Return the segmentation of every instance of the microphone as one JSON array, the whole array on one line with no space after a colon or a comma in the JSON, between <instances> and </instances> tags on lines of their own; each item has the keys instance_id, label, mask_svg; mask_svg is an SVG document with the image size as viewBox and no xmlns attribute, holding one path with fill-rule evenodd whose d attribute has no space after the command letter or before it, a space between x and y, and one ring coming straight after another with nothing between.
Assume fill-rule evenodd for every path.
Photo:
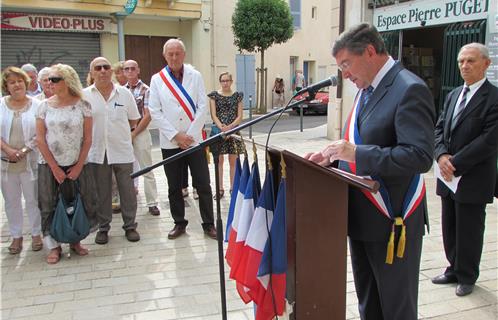
<instances>
[{"instance_id":1,"label":"microphone","mask_svg":"<svg viewBox=\"0 0 498 320\"><path fill-rule=\"evenodd\" d=\"M320 89L324 87L333 86L337 86L338 82L338 80L336 76L331 76L328 78L320 81L316 83L302 89L296 93L296 95L300 95L307 92L315 92L315 93Z\"/></svg>"}]
</instances>

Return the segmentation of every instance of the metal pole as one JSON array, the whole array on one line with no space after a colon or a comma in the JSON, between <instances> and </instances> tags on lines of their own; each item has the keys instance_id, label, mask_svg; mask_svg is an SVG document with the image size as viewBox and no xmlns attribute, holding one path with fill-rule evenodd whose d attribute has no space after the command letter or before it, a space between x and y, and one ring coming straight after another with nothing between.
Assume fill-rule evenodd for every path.
<instances>
[{"instance_id":1,"label":"metal pole","mask_svg":"<svg viewBox=\"0 0 498 320\"><path fill-rule=\"evenodd\" d=\"M249 120L252 120L252 95L249 95ZM252 127L253 126L249 127L249 138L252 139Z\"/></svg>"},{"instance_id":2,"label":"metal pole","mask_svg":"<svg viewBox=\"0 0 498 320\"><path fill-rule=\"evenodd\" d=\"M303 132L303 116L304 112L302 103L299 107L300 113L300 132Z\"/></svg>"},{"instance_id":3,"label":"metal pole","mask_svg":"<svg viewBox=\"0 0 498 320\"><path fill-rule=\"evenodd\" d=\"M124 20L127 15L126 13L117 12L113 14L116 17L117 21L118 41L118 57L120 61L124 61L125 59L125 50L124 29Z\"/></svg>"}]
</instances>

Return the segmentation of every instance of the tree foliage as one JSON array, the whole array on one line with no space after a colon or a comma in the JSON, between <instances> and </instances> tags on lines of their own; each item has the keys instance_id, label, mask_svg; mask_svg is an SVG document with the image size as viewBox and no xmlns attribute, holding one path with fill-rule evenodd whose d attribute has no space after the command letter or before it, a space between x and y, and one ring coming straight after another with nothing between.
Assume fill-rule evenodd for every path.
<instances>
[{"instance_id":1,"label":"tree foliage","mask_svg":"<svg viewBox=\"0 0 498 320\"><path fill-rule=\"evenodd\" d=\"M285 42L293 36L293 22L289 7L286 1L282 0L238 0L232 19L232 28L234 35L234 44L241 50L247 50L248 52L263 51L275 44L279 44Z\"/></svg>"}]
</instances>

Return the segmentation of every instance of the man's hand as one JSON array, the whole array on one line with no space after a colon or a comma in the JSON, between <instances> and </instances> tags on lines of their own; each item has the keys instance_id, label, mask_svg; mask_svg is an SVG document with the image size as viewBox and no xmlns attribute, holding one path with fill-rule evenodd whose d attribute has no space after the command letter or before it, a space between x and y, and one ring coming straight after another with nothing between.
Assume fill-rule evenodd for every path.
<instances>
[{"instance_id":1,"label":"man's hand","mask_svg":"<svg viewBox=\"0 0 498 320\"><path fill-rule=\"evenodd\" d=\"M454 175L455 170L456 170L450 160L451 160L452 156L449 154L442 154L438 159L438 165L440 169L442 177L447 181L451 181Z\"/></svg>"},{"instance_id":2,"label":"man's hand","mask_svg":"<svg viewBox=\"0 0 498 320\"><path fill-rule=\"evenodd\" d=\"M194 142L194 141L193 137L182 132L179 132L174 138L180 148L184 150L190 147Z\"/></svg>"},{"instance_id":3,"label":"man's hand","mask_svg":"<svg viewBox=\"0 0 498 320\"><path fill-rule=\"evenodd\" d=\"M354 163L355 161L355 157L356 145L353 144L345 140L337 140L328 146L321 152L323 157L328 158L330 163L334 162L336 160L341 160Z\"/></svg>"},{"instance_id":4,"label":"man's hand","mask_svg":"<svg viewBox=\"0 0 498 320\"><path fill-rule=\"evenodd\" d=\"M322 153L323 152L317 152L315 153L308 153L304 155L304 158L325 167L325 166L329 166L331 162L330 162L328 157L324 157Z\"/></svg>"}]
</instances>

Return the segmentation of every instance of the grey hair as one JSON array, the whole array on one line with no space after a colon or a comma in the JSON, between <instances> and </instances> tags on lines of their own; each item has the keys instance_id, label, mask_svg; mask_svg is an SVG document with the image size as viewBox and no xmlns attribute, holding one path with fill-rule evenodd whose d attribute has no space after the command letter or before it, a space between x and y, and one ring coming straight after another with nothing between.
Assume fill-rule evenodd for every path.
<instances>
[{"instance_id":1,"label":"grey hair","mask_svg":"<svg viewBox=\"0 0 498 320\"><path fill-rule=\"evenodd\" d=\"M24 71L27 72L33 72L38 73L38 72L37 68L32 64L29 63L25 64L20 68Z\"/></svg>"},{"instance_id":2,"label":"grey hair","mask_svg":"<svg viewBox=\"0 0 498 320\"><path fill-rule=\"evenodd\" d=\"M44 77L49 75L50 69L49 67L45 67L41 69L38 73L38 81L41 81Z\"/></svg>"},{"instance_id":3,"label":"grey hair","mask_svg":"<svg viewBox=\"0 0 498 320\"><path fill-rule=\"evenodd\" d=\"M388 54L383 40L375 27L366 23L363 23L358 25L353 26L348 30L339 35L338 39L333 43L332 54L335 57L341 49L345 49L356 55L360 55L364 52L368 45L372 45L375 49L377 54Z\"/></svg>"},{"instance_id":4,"label":"grey hair","mask_svg":"<svg viewBox=\"0 0 498 320\"><path fill-rule=\"evenodd\" d=\"M463 46L461 48L458 55L460 55L461 52L466 49L475 49L479 50L483 58L487 59L488 60L490 59L489 55L489 51L487 47L481 43L473 42L474 43L470 43Z\"/></svg>"},{"instance_id":5,"label":"grey hair","mask_svg":"<svg viewBox=\"0 0 498 320\"><path fill-rule=\"evenodd\" d=\"M164 45L163 48L163 54L165 53L168 45L175 44L179 44L183 50L185 52L186 52L186 48L182 40L178 38L172 38L168 40L167 40Z\"/></svg>"}]
</instances>

